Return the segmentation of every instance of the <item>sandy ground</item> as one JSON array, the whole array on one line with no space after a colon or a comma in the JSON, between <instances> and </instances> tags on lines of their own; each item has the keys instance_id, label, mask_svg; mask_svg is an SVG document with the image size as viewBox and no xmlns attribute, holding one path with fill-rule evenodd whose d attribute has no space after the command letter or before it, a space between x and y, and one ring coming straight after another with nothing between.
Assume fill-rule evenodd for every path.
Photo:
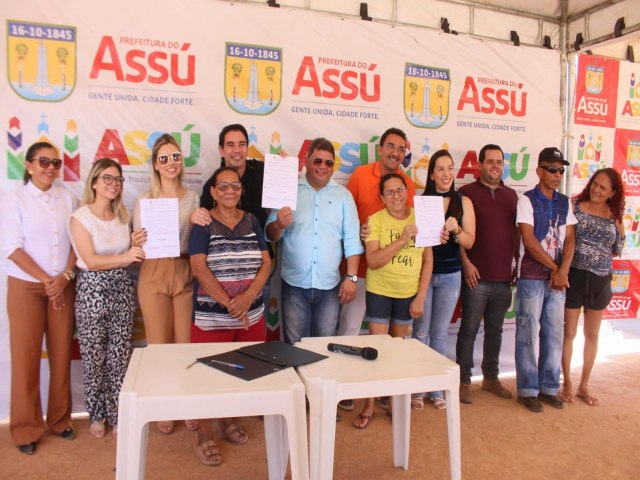
<instances>
[{"instance_id":1,"label":"sandy ground","mask_svg":"<svg viewBox=\"0 0 640 480\"><path fill-rule=\"evenodd\" d=\"M639 404L640 352L609 357L596 365L592 385L602 405L591 408L579 400L562 410L555 410L547 406L542 414L532 414L514 400L505 400L483 391L474 382L473 389L475 401L473 405L461 405L462 467L464 479L519 479L617 479L632 480L640 478L640 419ZM361 403L356 401L356 411L343 413L337 428L334 479L447 479L450 473L445 413L427 405L424 411L414 411L411 420L410 468L406 471L393 467L391 440L391 421L380 408L368 429L361 432L350 426ZM72 443L46 434L42 439L35 455L29 457L19 453L12 443L6 423L0 426L0 479L114 479L116 443L110 434L101 440L90 437L86 418L75 422L79 435ZM153 425L150 429L147 479L268 479L262 419L251 417L241 420L251 438L245 446L234 446L221 439L218 443L223 455L223 465L216 467L201 466L191 450L196 435L179 424L172 435L162 435ZM515 378L503 379L508 388L515 392ZM580 372L577 368L573 373L575 383Z\"/></svg>"}]
</instances>

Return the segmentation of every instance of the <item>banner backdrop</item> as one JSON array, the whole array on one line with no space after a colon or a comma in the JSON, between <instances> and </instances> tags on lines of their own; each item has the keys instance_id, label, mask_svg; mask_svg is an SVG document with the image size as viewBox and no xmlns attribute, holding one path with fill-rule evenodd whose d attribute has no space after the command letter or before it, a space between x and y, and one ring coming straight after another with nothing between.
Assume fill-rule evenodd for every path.
<instances>
[{"instance_id":1,"label":"banner backdrop","mask_svg":"<svg viewBox=\"0 0 640 480\"><path fill-rule=\"evenodd\" d=\"M612 167L621 174L626 194L626 206L623 218L626 236L626 243L620 259L614 260L612 285L613 297L604 315L604 319L637 319L640 303L640 85L640 68L637 64L587 55L579 55L575 57L576 80L572 130L572 192L577 195L585 186L588 180L597 169Z\"/></svg>"},{"instance_id":2,"label":"banner backdrop","mask_svg":"<svg viewBox=\"0 0 640 480\"><path fill-rule=\"evenodd\" d=\"M505 151L505 182L522 192L537 182L535 168L540 148L561 143L561 115L559 107L560 60L558 51L486 43L448 34L342 18L306 11L200 0L192 0L179 7L165 0L113 1L103 5L75 0L13 3L3 6L5 47L0 53L0 63L7 66L6 84L0 91L0 124L5 131L0 140L0 194L21 185L26 148L41 138L56 144L64 161L62 181L79 196L92 162L101 157L112 157L122 164L126 180L124 190L126 204L132 208L137 195L149 188L149 157L152 144L165 131L176 136L184 153L187 185L197 191L218 165L217 134L226 123L243 123L250 133L250 158L260 158L283 149L303 159L311 139L323 135L334 143L337 155L334 178L345 183L357 166L375 161L378 137L387 127L396 126L408 133L410 148L402 166L421 189L431 153L448 147L456 163L458 186L473 181L477 172L477 151L486 143L499 143ZM8 373L6 305L6 288L3 276L0 365ZM272 336L279 335L277 293L269 301L268 325ZM0 418L7 415L7 374L1 374ZM143 340L142 324L138 321L135 339Z\"/></svg>"}]
</instances>

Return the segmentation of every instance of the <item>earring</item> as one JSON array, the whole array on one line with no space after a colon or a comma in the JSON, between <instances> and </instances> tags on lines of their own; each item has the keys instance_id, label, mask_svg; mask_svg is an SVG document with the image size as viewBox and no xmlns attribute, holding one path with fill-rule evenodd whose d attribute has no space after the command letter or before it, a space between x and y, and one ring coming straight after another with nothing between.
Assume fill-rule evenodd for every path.
<instances>
[{"instance_id":1,"label":"earring","mask_svg":"<svg viewBox=\"0 0 640 480\"><path fill-rule=\"evenodd\" d=\"M28 170L28 174L31 175L33 175L34 172L30 170Z\"/></svg>"},{"instance_id":2,"label":"earring","mask_svg":"<svg viewBox=\"0 0 640 480\"><path fill-rule=\"evenodd\" d=\"M217 204L217 200L216 202L215 198L212 198L212 202L213 208L215 208Z\"/></svg>"}]
</instances>

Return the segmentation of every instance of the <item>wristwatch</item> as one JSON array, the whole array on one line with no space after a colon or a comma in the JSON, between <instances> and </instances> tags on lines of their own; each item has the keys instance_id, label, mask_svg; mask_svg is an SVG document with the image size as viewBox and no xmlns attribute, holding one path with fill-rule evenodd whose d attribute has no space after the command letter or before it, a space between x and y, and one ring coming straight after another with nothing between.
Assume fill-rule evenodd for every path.
<instances>
[{"instance_id":1,"label":"wristwatch","mask_svg":"<svg viewBox=\"0 0 640 480\"><path fill-rule=\"evenodd\" d=\"M63 275L69 282L74 279L76 275L75 270L68 270L64 272L63 271Z\"/></svg>"},{"instance_id":2,"label":"wristwatch","mask_svg":"<svg viewBox=\"0 0 640 480\"><path fill-rule=\"evenodd\" d=\"M358 281L358 276L355 274L347 274L346 277L355 283L359 282Z\"/></svg>"}]
</instances>

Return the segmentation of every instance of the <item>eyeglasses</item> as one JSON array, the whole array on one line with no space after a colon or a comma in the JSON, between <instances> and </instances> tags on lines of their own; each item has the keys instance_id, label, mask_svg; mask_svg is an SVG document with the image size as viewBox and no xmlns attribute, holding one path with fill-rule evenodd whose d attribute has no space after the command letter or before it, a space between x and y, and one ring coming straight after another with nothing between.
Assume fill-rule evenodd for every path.
<instances>
[{"instance_id":1,"label":"eyeglasses","mask_svg":"<svg viewBox=\"0 0 640 480\"><path fill-rule=\"evenodd\" d=\"M407 187L398 187L397 189L393 190L386 190L383 192L383 196L387 198L392 198L396 196L401 196L407 191Z\"/></svg>"},{"instance_id":2,"label":"eyeglasses","mask_svg":"<svg viewBox=\"0 0 640 480\"><path fill-rule=\"evenodd\" d=\"M167 156L167 154L158 156L157 159L159 164L162 165L167 165L169 161L169 158L171 158L173 163L181 163L182 161L182 155L181 153L176 151Z\"/></svg>"},{"instance_id":3,"label":"eyeglasses","mask_svg":"<svg viewBox=\"0 0 640 480\"><path fill-rule=\"evenodd\" d=\"M58 158L50 159L46 157L39 157L38 160L39 164L41 168L46 169L50 166L52 166L56 170L60 169L62 165L62 160Z\"/></svg>"},{"instance_id":4,"label":"eyeglasses","mask_svg":"<svg viewBox=\"0 0 640 480\"><path fill-rule=\"evenodd\" d=\"M101 178L106 185L110 185L115 181L117 185L122 186L125 180L125 178L121 176L113 176L109 174L105 174L97 178Z\"/></svg>"},{"instance_id":5,"label":"eyeglasses","mask_svg":"<svg viewBox=\"0 0 640 480\"><path fill-rule=\"evenodd\" d=\"M402 146L396 146L396 145L392 143L388 143L384 145L384 148L391 153L397 152L400 154L404 155L406 151L406 147Z\"/></svg>"},{"instance_id":6,"label":"eyeglasses","mask_svg":"<svg viewBox=\"0 0 640 480\"><path fill-rule=\"evenodd\" d=\"M333 159L324 159L317 157L312 160L312 162L314 166L319 166L323 164L321 163L324 163L326 167L331 168L334 166L335 162Z\"/></svg>"},{"instance_id":7,"label":"eyeglasses","mask_svg":"<svg viewBox=\"0 0 640 480\"><path fill-rule=\"evenodd\" d=\"M565 167L547 166L543 165L539 165L539 167L548 172L552 174L561 173L559 174L564 174L565 172Z\"/></svg>"},{"instance_id":8,"label":"eyeglasses","mask_svg":"<svg viewBox=\"0 0 640 480\"><path fill-rule=\"evenodd\" d=\"M233 191L238 191L242 188L242 184L239 182L220 182L216 184L216 186L219 190L223 192L227 191L229 187L231 187Z\"/></svg>"}]
</instances>

